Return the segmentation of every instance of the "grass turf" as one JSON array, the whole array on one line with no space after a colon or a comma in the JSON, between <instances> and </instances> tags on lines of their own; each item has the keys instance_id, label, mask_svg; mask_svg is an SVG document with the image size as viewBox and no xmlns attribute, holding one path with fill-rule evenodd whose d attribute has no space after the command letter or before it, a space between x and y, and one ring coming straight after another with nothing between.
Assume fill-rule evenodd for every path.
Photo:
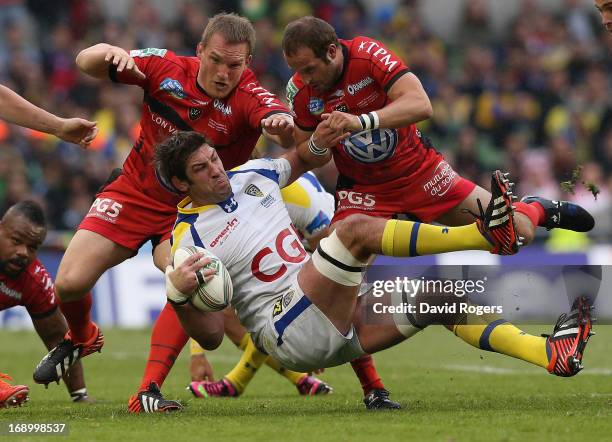
<instances>
[{"instance_id":1,"label":"grass turf","mask_svg":"<svg viewBox=\"0 0 612 442\"><path fill-rule=\"evenodd\" d=\"M450 333L438 327L432 327L407 342L375 356L377 367L393 399L400 401L405 408L394 412L369 412L363 407L361 389L349 365L327 370L322 377L336 390L328 397L301 398L293 386L264 365L242 397L235 399L196 400L184 389L188 380L186 351L179 359L162 390L166 397L181 400L186 407L183 412L166 415L129 415L125 403L139 383L148 351L148 330L105 330L106 342L103 352L83 359L90 394L98 400L95 405L72 404L63 385L51 384L47 390L31 381L32 369L44 354L43 345L33 332L0 330L0 369L31 388L31 400L24 407L0 410L0 435L10 422L61 422L69 425L69 436L0 436L4 440L127 440L177 440L314 441L372 441L439 440L443 441L612 440L612 356L610 349L612 326L601 326L587 348L585 360L586 369L575 378L563 379L548 375L544 370L513 359L471 348ZM240 354L226 339L220 350L208 354L218 376L228 372ZM545 332L549 327L530 327L534 333Z\"/></svg>"}]
</instances>

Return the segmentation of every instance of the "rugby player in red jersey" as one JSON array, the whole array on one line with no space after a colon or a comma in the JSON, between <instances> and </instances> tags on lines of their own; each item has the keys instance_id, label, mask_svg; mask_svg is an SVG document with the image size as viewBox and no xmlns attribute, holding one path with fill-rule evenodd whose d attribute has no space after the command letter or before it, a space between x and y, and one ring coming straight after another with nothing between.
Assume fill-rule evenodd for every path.
<instances>
[{"instance_id":1,"label":"rugby player in red jersey","mask_svg":"<svg viewBox=\"0 0 612 442\"><path fill-rule=\"evenodd\" d=\"M154 145L178 130L194 130L204 134L214 142L222 159L231 166L242 164L248 159L261 133L287 148L293 144L293 121L286 108L274 95L260 86L252 71L248 69L255 37L253 27L248 20L233 14L220 14L209 21L194 57L178 56L165 49L146 49L129 51L103 43L85 49L77 56L76 63L82 71L93 77L138 86L144 90L140 136L123 166L123 170L98 195L71 242L60 265L56 281L57 291L70 329L65 340L44 358L35 370L34 377L37 382L46 384L57 379L57 372L65 369L79 358L101 349L104 341L99 328L92 322L90 313L92 300L89 292L102 274L108 269L133 256L144 243L150 240L154 244L153 258L155 265L163 271L168 263L170 247L169 241L171 229L176 218L176 205L182 198L173 186L160 178L155 169L152 157ZM223 327L223 320L215 314L201 316L190 306L178 306L174 309L166 305L153 332L152 343L158 354L152 358L166 363L175 359L187 340L176 315L180 317L182 325L205 348L216 348L220 342L208 339L210 332ZM178 409L180 404L162 399L155 385L151 385L156 409ZM176 333L165 333L172 328ZM142 407L136 402L136 411Z\"/></svg>"},{"instance_id":2,"label":"rugby player in red jersey","mask_svg":"<svg viewBox=\"0 0 612 442\"><path fill-rule=\"evenodd\" d=\"M294 113L298 149L308 150L321 158L318 165L325 164L332 155L339 172L336 194L337 208L332 224L356 213L387 218L402 217L424 222L436 222L451 226L465 225L473 222L475 214L482 214L492 198L490 192L461 177L416 127L415 123L430 118L433 112L430 101L419 80L402 61L380 42L367 37L357 37L351 40L339 40L333 27L323 20L313 17L303 17L292 22L286 27L282 44L285 59L295 73L287 84L287 97ZM551 228L559 227L579 231L588 231L594 226L594 220L584 209L566 201L552 201L537 197L527 197L521 202L514 202L517 229L512 222L491 233L497 245L491 253L514 254L521 244L531 241L536 226ZM490 208L499 225L510 215L500 209L503 198L514 198L510 191L511 184L501 173L495 173L492 180L493 204ZM363 389L383 389L382 384L373 386L362 382Z\"/></svg>"},{"instance_id":3,"label":"rugby player in red jersey","mask_svg":"<svg viewBox=\"0 0 612 442\"><path fill-rule=\"evenodd\" d=\"M22 201L9 208L0 221L0 311L19 305L26 307L36 331L48 349L55 347L63 338L68 328L65 320L58 308L53 281L36 256L37 251L46 236L46 225L43 211L39 205L31 201ZM77 362L63 377L68 390L74 402L88 402L88 397L81 364ZM0 408L21 405L28 399L29 388L23 385L12 385L0 380ZM11 379L6 375L0 374L0 377Z\"/></svg>"}]
</instances>

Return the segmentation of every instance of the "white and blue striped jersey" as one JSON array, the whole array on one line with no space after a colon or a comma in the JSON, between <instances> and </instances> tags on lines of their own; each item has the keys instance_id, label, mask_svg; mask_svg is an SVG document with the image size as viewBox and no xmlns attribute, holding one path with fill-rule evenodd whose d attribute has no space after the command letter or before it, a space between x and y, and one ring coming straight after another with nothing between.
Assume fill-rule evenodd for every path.
<instances>
[{"instance_id":1,"label":"white and blue striped jersey","mask_svg":"<svg viewBox=\"0 0 612 442\"><path fill-rule=\"evenodd\" d=\"M289 289L303 263L309 259L292 224L281 194L281 188L286 185L291 172L289 162L284 159L260 159L250 161L228 173L233 194L225 201L216 204L193 208L189 197L179 204L179 211L172 236L172 251L179 247L193 245L209 249L223 262L232 278L234 290L232 304L242 324L251 332L260 331L270 315L263 312L266 304L277 299L279 295Z\"/></svg>"}]
</instances>

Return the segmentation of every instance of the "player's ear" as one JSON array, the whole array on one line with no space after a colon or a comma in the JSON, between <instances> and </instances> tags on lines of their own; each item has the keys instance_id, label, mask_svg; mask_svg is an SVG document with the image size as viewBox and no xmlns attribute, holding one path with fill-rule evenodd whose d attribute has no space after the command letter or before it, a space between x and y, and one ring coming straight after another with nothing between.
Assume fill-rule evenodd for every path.
<instances>
[{"instance_id":1,"label":"player's ear","mask_svg":"<svg viewBox=\"0 0 612 442\"><path fill-rule=\"evenodd\" d=\"M337 53L338 47L334 44L333 43L329 45L326 56L328 62L332 62L335 58Z\"/></svg>"},{"instance_id":2,"label":"player's ear","mask_svg":"<svg viewBox=\"0 0 612 442\"><path fill-rule=\"evenodd\" d=\"M252 55L249 55L246 60L246 66L249 66L251 63L252 59Z\"/></svg>"},{"instance_id":3,"label":"player's ear","mask_svg":"<svg viewBox=\"0 0 612 442\"><path fill-rule=\"evenodd\" d=\"M174 175L171 179L172 184L175 188L183 193L187 192L189 188L188 182L180 179L175 176Z\"/></svg>"},{"instance_id":4,"label":"player's ear","mask_svg":"<svg viewBox=\"0 0 612 442\"><path fill-rule=\"evenodd\" d=\"M197 57L200 57L202 54L204 50L204 46L202 42L197 43L196 52Z\"/></svg>"}]
</instances>

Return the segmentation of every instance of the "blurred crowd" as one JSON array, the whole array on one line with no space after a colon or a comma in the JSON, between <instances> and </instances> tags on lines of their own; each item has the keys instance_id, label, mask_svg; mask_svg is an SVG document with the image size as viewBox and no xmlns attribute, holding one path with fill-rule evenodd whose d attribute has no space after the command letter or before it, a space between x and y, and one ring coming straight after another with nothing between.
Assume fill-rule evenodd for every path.
<instances>
[{"instance_id":1,"label":"blurred crowd","mask_svg":"<svg viewBox=\"0 0 612 442\"><path fill-rule=\"evenodd\" d=\"M80 116L98 121L101 132L90 151L82 152L77 146L64 144L52 137L0 123L0 213L16 201L29 197L45 203L52 229L73 230L89 208L96 190L114 168L120 166L137 136L142 90L91 79L78 72L73 59L81 49L102 41L128 49L154 47L167 48L181 55L193 55L209 16L221 11L236 11L252 19L258 36L252 66L263 85L281 96L290 74L279 46L285 24L298 17L312 13L332 23L342 39L364 34L378 39L397 53L420 79L433 102L434 118L419 125L461 174L488 188L489 171L496 167L508 170L517 181L519 193L576 200L597 214L598 225L593 237L612 241L612 38L604 32L593 5L575 0L560 0L564 7L555 13L539 8L534 0L522 0L520 12L503 34L491 32L489 1L465 0L459 32L452 41L443 41L424 26L419 1L402 1L376 9L369 0L334 0L330 1L276 0L177 1L175 18L170 19L149 0L131 0L126 18L117 18L102 0L0 0L0 81L37 105L63 116ZM331 190L336 182L333 167L320 172L325 185ZM262 153L276 154L276 147L263 144L259 147ZM580 165L581 175L572 179L572 172ZM573 181L563 189L560 182Z\"/></svg>"}]
</instances>

